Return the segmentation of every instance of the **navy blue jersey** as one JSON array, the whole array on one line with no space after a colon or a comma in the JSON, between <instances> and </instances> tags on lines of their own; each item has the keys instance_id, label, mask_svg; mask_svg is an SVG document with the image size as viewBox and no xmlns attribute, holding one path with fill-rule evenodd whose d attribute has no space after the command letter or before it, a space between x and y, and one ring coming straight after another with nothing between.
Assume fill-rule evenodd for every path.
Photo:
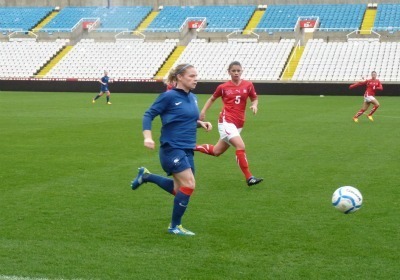
<instances>
[{"instance_id":1,"label":"navy blue jersey","mask_svg":"<svg viewBox=\"0 0 400 280\"><path fill-rule=\"evenodd\" d=\"M174 148L187 149L194 149L196 144L197 122L199 118L199 112L196 95L191 92L187 93L183 90L175 88L159 95L155 101L145 113L143 119L143 130L151 130L152 124L152 120L159 115L161 119L162 124L160 142L162 147L168 145Z\"/></svg>"},{"instance_id":2,"label":"navy blue jersey","mask_svg":"<svg viewBox=\"0 0 400 280\"><path fill-rule=\"evenodd\" d=\"M106 84L101 84L101 90L102 92L107 91L108 91L108 89L109 77L107 76L105 76L101 78L101 81Z\"/></svg>"}]
</instances>

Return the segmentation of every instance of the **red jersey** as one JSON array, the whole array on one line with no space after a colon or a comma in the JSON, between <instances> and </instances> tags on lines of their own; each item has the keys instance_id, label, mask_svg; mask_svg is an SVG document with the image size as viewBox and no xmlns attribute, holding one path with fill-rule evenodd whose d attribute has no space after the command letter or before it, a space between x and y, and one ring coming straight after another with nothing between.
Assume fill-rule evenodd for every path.
<instances>
[{"instance_id":1,"label":"red jersey","mask_svg":"<svg viewBox=\"0 0 400 280\"><path fill-rule=\"evenodd\" d=\"M348 88L352 89L359 86L366 85L366 90L364 94L364 97L371 96L375 96L376 92L376 90L383 90L383 87L381 83L378 79L370 79L362 82L360 82L350 85L350 87Z\"/></svg>"},{"instance_id":2,"label":"red jersey","mask_svg":"<svg viewBox=\"0 0 400 280\"><path fill-rule=\"evenodd\" d=\"M168 91L174 88L174 85L170 84L167 84L166 87L166 91Z\"/></svg>"},{"instance_id":3,"label":"red jersey","mask_svg":"<svg viewBox=\"0 0 400 280\"><path fill-rule=\"evenodd\" d=\"M231 80L223 84L219 85L213 95L215 99L221 96L223 104L223 107L219 117L219 123L226 122L235 124L237 128L242 128L244 124L245 120L245 114L247 99L248 97L252 101L257 100L257 95L255 91L253 83L249 81L242 80L239 85L235 85Z\"/></svg>"}]
</instances>

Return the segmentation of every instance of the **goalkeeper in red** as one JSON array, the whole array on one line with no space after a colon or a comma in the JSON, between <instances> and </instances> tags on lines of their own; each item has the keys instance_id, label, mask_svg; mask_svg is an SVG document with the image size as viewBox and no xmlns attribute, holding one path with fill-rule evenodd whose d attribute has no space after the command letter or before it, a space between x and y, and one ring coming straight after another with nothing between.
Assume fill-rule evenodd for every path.
<instances>
[{"instance_id":1,"label":"goalkeeper in red","mask_svg":"<svg viewBox=\"0 0 400 280\"><path fill-rule=\"evenodd\" d=\"M374 121L372 116L379 107L380 105L378 101L375 97L376 91L378 90L382 91L383 87L381 83L377 78L377 74L374 70L371 74L371 79L370 79L350 85L349 89L352 89L359 86L366 86L366 90L364 94L364 101L362 107L356 114L353 118L354 122L358 123L358 119L369 107L371 103L374 105L373 107L367 116L370 121Z\"/></svg>"},{"instance_id":2,"label":"goalkeeper in red","mask_svg":"<svg viewBox=\"0 0 400 280\"><path fill-rule=\"evenodd\" d=\"M241 79L242 71L242 67L239 62L235 61L229 64L228 70L231 80L219 85L213 95L208 99L200 113L200 120L204 120L207 110L212 106L216 99L221 98L223 103L223 107L220 113L218 123L218 127L220 138L216 145L207 144L197 145L195 150L213 156L218 156L222 154L232 145L236 150L236 160L246 179L247 185L250 186L260 183L263 179L254 177L250 171L245 150L245 144L240 134L245 122L245 114L247 99L250 98L251 102L250 108L255 115L258 109L258 99L252 82Z\"/></svg>"}]
</instances>

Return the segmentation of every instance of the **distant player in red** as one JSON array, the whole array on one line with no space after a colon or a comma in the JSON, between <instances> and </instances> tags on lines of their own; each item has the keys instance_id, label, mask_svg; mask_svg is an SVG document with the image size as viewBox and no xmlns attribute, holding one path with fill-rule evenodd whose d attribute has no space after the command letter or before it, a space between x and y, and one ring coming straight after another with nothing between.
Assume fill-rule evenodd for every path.
<instances>
[{"instance_id":1,"label":"distant player in red","mask_svg":"<svg viewBox=\"0 0 400 280\"><path fill-rule=\"evenodd\" d=\"M369 107L371 102L374 105L367 117L369 118L369 120L373 121L373 117L372 116L379 107L380 105L377 99L375 98L376 90L378 90L382 91L383 87L381 83L377 78L377 74L374 70L371 74L371 79L360 82L350 85L349 89L352 89L356 87L366 85L366 90L364 94L364 100L362 108L359 110L353 118L354 122L358 123L358 117L362 115Z\"/></svg>"},{"instance_id":2,"label":"distant player in red","mask_svg":"<svg viewBox=\"0 0 400 280\"><path fill-rule=\"evenodd\" d=\"M204 121L206 112L212 105L217 98L222 97L223 106L218 122L218 129L220 134L220 138L216 145L207 144L197 145L195 150L213 156L218 156L222 154L232 145L236 150L236 160L247 181L247 185L250 186L260 183L264 179L254 177L250 171L245 151L245 144L241 138L240 133L244 125L245 119L245 114L247 99L250 98L251 102L250 108L255 115L257 113L258 99L252 82L241 79L242 69L240 62L235 61L229 64L228 70L231 80L223 84L219 85L214 93L206 102L200 114L200 119Z\"/></svg>"},{"instance_id":3,"label":"distant player in red","mask_svg":"<svg viewBox=\"0 0 400 280\"><path fill-rule=\"evenodd\" d=\"M166 91L168 91L176 87L176 83L174 82L168 82L170 83L166 83Z\"/></svg>"}]
</instances>

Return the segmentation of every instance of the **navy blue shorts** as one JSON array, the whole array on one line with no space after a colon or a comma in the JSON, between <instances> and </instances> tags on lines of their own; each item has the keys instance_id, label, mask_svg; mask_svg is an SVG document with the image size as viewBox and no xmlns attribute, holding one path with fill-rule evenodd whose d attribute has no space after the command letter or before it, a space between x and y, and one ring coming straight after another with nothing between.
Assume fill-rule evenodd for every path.
<instances>
[{"instance_id":1,"label":"navy blue shorts","mask_svg":"<svg viewBox=\"0 0 400 280\"><path fill-rule=\"evenodd\" d=\"M101 87L100 91L102 92L106 92L109 91L108 87Z\"/></svg>"},{"instance_id":2,"label":"navy blue shorts","mask_svg":"<svg viewBox=\"0 0 400 280\"><path fill-rule=\"evenodd\" d=\"M163 169L167 174L168 176L177 173L181 172L191 167L193 174L195 173L194 158L194 151L191 149L183 149L173 148L168 146L166 147L161 147L159 152L160 162Z\"/></svg>"}]
</instances>

